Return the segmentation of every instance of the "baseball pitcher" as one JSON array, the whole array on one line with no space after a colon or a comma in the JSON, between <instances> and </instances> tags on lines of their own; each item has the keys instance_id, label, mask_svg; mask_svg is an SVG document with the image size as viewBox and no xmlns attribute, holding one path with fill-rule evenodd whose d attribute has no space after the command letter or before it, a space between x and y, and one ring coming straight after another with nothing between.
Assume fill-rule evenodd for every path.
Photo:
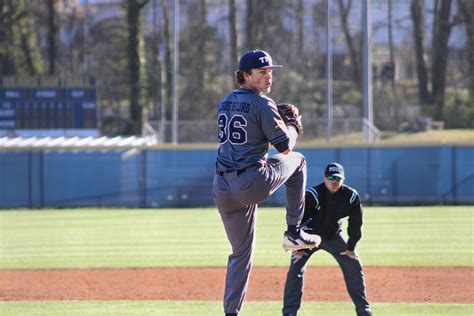
<instances>
[{"instance_id":1,"label":"baseball pitcher","mask_svg":"<svg viewBox=\"0 0 474 316\"><path fill-rule=\"evenodd\" d=\"M284 184L286 189L286 215L287 229L284 233L283 248L287 250L311 249L317 247L320 241L319 236L309 234L299 227L304 211L304 197L306 182L306 161L302 154L292 151L298 135L303 130L298 110L294 105L288 104L277 105L273 100L264 95L270 92L272 85L272 70L283 66L273 64L272 59L266 51L254 50L246 53L241 57L236 75L236 80L240 87L224 97L218 107L219 146L217 151L216 172L213 183L213 192L214 200L220 214L232 251L228 259L224 299L224 311L226 315L237 315L241 308L246 292L252 261L255 243L256 215L258 205ZM268 158L268 152L270 143L279 153Z\"/></svg>"}]
</instances>

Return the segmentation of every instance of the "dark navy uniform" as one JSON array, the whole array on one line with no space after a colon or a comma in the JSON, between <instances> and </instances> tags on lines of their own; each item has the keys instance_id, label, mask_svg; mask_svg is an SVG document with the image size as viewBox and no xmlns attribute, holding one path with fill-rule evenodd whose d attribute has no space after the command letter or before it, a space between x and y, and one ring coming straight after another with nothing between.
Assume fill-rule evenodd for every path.
<instances>
[{"instance_id":1,"label":"dark navy uniform","mask_svg":"<svg viewBox=\"0 0 474 316\"><path fill-rule=\"evenodd\" d=\"M307 190L305 198L305 210L303 222L312 217L311 226L315 233L322 237L323 241L333 238L341 233L342 218L348 217L348 226L347 233L349 238L347 242L347 249L353 251L361 236L362 216L363 212L357 191L347 185L343 185L337 192L333 194L328 191L324 183L318 185Z\"/></svg>"},{"instance_id":2,"label":"dark navy uniform","mask_svg":"<svg viewBox=\"0 0 474 316\"><path fill-rule=\"evenodd\" d=\"M313 250L302 250L293 253L285 285L283 315L295 315L300 307L303 290L304 278L307 262L312 255L320 249L327 251L335 258L342 270L348 292L356 307L356 315L373 315L366 297L364 275L360 260L340 254L346 250L354 251L357 243L361 237L361 228L363 221L363 211L357 191L343 184L337 192L331 193L323 183L307 190L305 197L305 210L303 222L312 217L311 226L315 233L321 236L322 242L318 248ZM348 226L347 233L349 237L347 243L342 236L341 218L348 217Z\"/></svg>"}]
</instances>

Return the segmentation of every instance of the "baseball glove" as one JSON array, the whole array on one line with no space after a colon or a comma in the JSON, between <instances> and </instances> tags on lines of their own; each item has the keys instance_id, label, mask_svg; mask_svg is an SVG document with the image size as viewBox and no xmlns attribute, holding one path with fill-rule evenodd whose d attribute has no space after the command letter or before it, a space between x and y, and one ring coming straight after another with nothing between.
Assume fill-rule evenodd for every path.
<instances>
[{"instance_id":1,"label":"baseball glove","mask_svg":"<svg viewBox=\"0 0 474 316\"><path fill-rule=\"evenodd\" d=\"M301 119L302 117L299 112L298 108L295 105L287 103L278 103L277 106L278 111L282 119L286 125L290 125L294 126L299 135L300 134L303 133L303 127Z\"/></svg>"}]
</instances>

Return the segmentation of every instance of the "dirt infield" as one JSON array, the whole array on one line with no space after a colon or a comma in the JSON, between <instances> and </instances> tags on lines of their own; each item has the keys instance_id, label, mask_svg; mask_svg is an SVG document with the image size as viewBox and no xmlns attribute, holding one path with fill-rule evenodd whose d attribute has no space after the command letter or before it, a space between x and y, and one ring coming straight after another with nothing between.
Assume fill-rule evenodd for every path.
<instances>
[{"instance_id":1,"label":"dirt infield","mask_svg":"<svg viewBox=\"0 0 474 316\"><path fill-rule=\"evenodd\" d=\"M221 300L223 293L225 268L161 268L159 269L97 269L75 270L0 270L0 300ZM436 303L474 303L474 268L385 268L366 267L365 272L369 300L375 302L413 302ZM309 267L307 275L304 296L305 301L350 301L339 268L319 267ZM286 268L254 268L251 275L247 300L259 301L266 300L281 300L286 272Z\"/></svg>"}]
</instances>

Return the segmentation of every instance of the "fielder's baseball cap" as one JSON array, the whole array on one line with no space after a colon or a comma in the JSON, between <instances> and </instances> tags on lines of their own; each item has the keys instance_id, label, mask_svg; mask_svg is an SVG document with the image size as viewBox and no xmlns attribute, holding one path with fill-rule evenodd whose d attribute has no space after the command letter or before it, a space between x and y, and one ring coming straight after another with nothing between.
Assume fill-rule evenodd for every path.
<instances>
[{"instance_id":1,"label":"fielder's baseball cap","mask_svg":"<svg viewBox=\"0 0 474 316\"><path fill-rule=\"evenodd\" d=\"M329 164L328 164L325 169L324 174L326 177L331 176L335 176L345 179L344 173L344 169L342 165L338 163L334 162L333 162Z\"/></svg>"},{"instance_id":2,"label":"fielder's baseball cap","mask_svg":"<svg viewBox=\"0 0 474 316\"><path fill-rule=\"evenodd\" d=\"M274 65L271 57L268 53L262 50L251 50L242 55L239 64L239 70L244 71L252 69L256 69L281 68L283 65Z\"/></svg>"}]
</instances>

